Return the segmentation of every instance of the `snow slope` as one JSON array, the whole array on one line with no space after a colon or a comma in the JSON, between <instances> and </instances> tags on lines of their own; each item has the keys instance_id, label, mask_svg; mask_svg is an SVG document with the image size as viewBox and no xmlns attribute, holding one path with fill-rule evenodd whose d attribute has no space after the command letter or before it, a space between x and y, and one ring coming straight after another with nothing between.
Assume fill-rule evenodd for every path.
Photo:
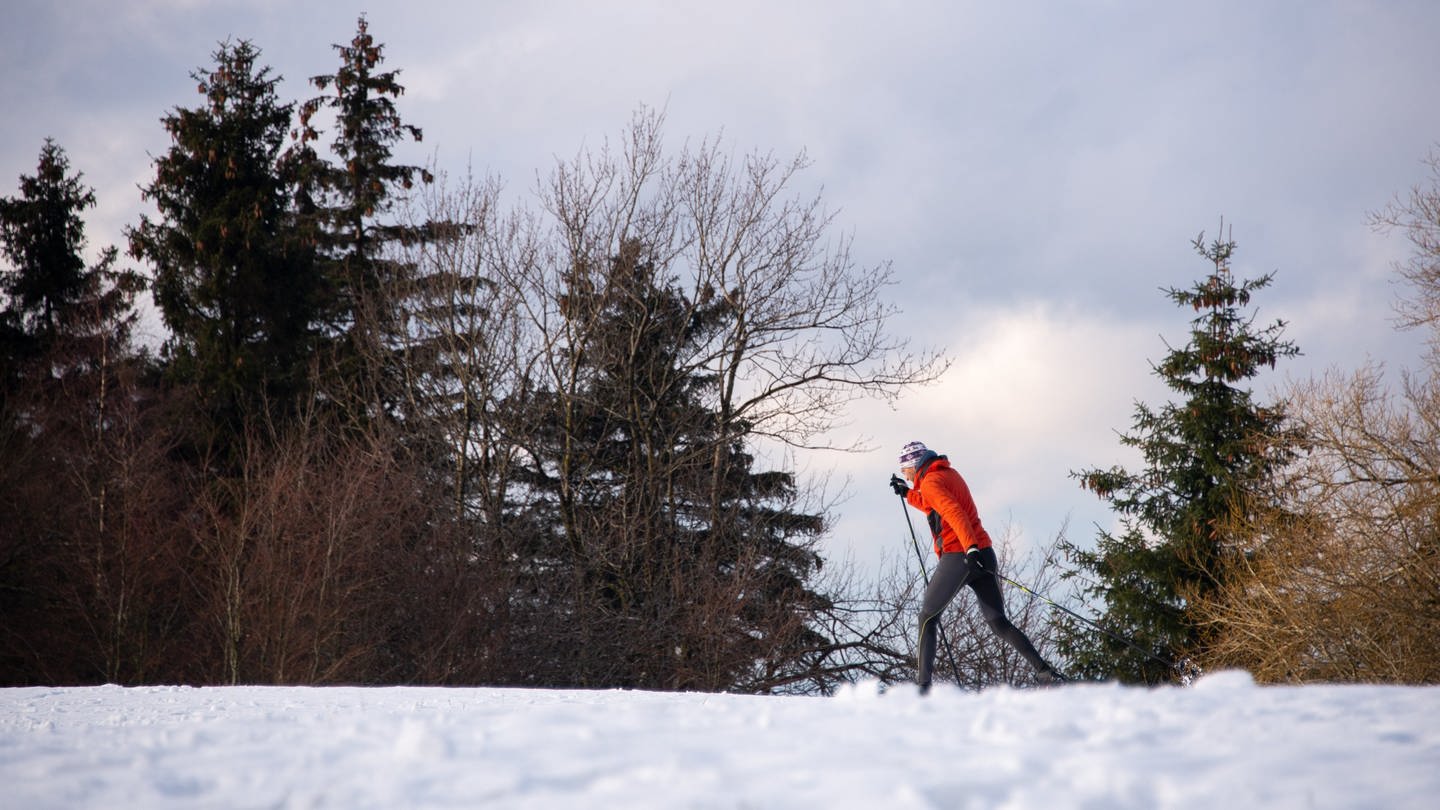
<instances>
[{"instance_id":1,"label":"snow slope","mask_svg":"<svg viewBox=\"0 0 1440 810\"><path fill-rule=\"evenodd\" d=\"M862 684L831 698L494 689L384 688L0 688L0 807L13 808L881 808L1435 808L1440 798L1440 688L1334 686L1258 687L1244 673L1219 673L1186 688L1144 689L1082 684L1053 690L994 689L972 694L942 687L923 700L906 687L882 693L875 684Z\"/></svg>"}]
</instances>

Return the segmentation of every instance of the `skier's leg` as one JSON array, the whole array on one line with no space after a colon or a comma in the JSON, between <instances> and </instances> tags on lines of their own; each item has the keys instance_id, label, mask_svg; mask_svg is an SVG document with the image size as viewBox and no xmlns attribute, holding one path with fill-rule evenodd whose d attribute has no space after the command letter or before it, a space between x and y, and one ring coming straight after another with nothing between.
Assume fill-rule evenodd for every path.
<instances>
[{"instance_id":1,"label":"skier's leg","mask_svg":"<svg viewBox=\"0 0 1440 810\"><path fill-rule=\"evenodd\" d=\"M919 640L917 648L917 682L923 691L928 689L931 683L936 652L940 617L943 611L965 583L968 568L961 554L942 555L930 581L921 604L919 616Z\"/></svg>"},{"instance_id":2,"label":"skier's leg","mask_svg":"<svg viewBox=\"0 0 1440 810\"><path fill-rule=\"evenodd\" d=\"M1017 650L1038 673L1056 675L1055 671L1041 656L1025 634L1012 624L1007 618L998 578L992 573L974 578L968 583L976 595L982 613L993 632ZM998 561L992 548L979 550L982 564L989 573L998 570Z\"/></svg>"}]
</instances>

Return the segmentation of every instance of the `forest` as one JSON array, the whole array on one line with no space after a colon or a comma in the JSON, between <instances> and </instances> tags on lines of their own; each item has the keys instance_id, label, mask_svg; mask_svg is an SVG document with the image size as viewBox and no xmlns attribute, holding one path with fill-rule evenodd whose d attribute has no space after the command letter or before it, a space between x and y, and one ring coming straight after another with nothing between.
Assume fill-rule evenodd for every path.
<instances>
[{"instance_id":1,"label":"forest","mask_svg":"<svg viewBox=\"0 0 1440 810\"><path fill-rule=\"evenodd\" d=\"M821 555L833 503L761 447L808 448L859 398L891 398L943 375L947 358L893 337L890 266L859 266L822 195L802 192L808 158L732 153L717 138L667 151L662 112L640 108L617 139L551 169L530 206L506 206L498 179L404 164L394 154L423 133L400 115L403 87L363 16L330 73L310 78L306 98L291 102L251 41L224 42L195 74L199 97L159 118L170 142L141 193L154 210L88 261L84 216L96 197L53 139L0 208L0 684L466 684L823 694L864 678L898 684L914 676L916 570L863 575ZM1200 278L1166 294L1189 326L1189 341L1153 363L1175 400L1139 406L1122 442L1139 450L1145 466L1072 473L1121 518L1122 532L1057 540L1042 560L1002 560L1006 573L1042 593L1066 594L1074 613L1011 597L1012 619L1074 678L1164 684L1218 668L1243 667L1261 681L1440 683L1440 168L1431 175L1372 220L1410 240L1405 325L1433 337L1426 364L1397 381L1373 366L1292 384L1266 402L1249 381L1298 353L1279 322L1256 325L1251 305L1272 278L1236 279L1230 265L1237 246L1224 231L1195 238ZM974 605L959 599L946 616L942 677L974 688L1029 679L1024 662L991 637ZM142 296L152 299L167 333L158 347L135 338Z\"/></svg>"}]
</instances>

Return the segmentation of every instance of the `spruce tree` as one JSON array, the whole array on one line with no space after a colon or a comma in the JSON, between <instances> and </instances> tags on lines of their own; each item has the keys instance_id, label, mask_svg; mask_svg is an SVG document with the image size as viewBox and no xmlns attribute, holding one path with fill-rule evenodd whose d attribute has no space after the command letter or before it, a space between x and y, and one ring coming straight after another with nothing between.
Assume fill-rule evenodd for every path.
<instances>
[{"instance_id":1,"label":"spruce tree","mask_svg":"<svg viewBox=\"0 0 1440 810\"><path fill-rule=\"evenodd\" d=\"M294 153L301 175L300 210L307 218L311 235L327 260L327 278L334 298L328 316L328 331L335 342L339 389L330 394L369 415L393 411L402 396L402 375L396 345L403 341L403 302L395 297L412 279L415 267L397 257L397 247L434 238L445 227L437 224L409 225L386 221L396 201L418 181L432 182L429 171L394 161L394 147L408 138L418 142L423 136L420 128L404 123L394 103L405 91L398 81L399 71L383 71L384 47L371 35L364 15L358 18L356 34L348 44L333 46L341 57L336 73L314 76L310 82L323 93L300 106L300 143ZM317 116L327 111L333 114L332 164L315 152L312 144L321 137Z\"/></svg>"},{"instance_id":2,"label":"spruce tree","mask_svg":"<svg viewBox=\"0 0 1440 810\"><path fill-rule=\"evenodd\" d=\"M720 295L690 297L681 292L638 242L626 241L617 255L595 267L581 261L567 273L556 355L544 362L557 376L514 407L534 425L524 449L531 460L530 495L515 516L531 543L519 556L529 560L534 608L550 618L524 623L545 628L550 637L536 644L572 651L535 663L538 676L546 683L651 688L764 691L802 669L805 652L823 646L805 618L827 601L807 584L821 563L808 541L822 530L821 517L794 509L795 481L790 473L756 472L743 425L722 425L714 404L716 379L693 362L697 352L735 313Z\"/></svg>"},{"instance_id":3,"label":"spruce tree","mask_svg":"<svg viewBox=\"0 0 1440 810\"><path fill-rule=\"evenodd\" d=\"M173 142L168 152L155 161L156 177L142 193L160 212L157 222L145 217L130 233L130 252L154 265L154 296L171 336L166 346L172 379L196 386L204 404L223 432L236 429L243 417L260 407L283 412L297 404L306 387L309 359L314 348L323 289L312 247L301 237L292 203L292 177L282 153L294 106L280 103L275 90L280 79L258 63L260 51L245 40L237 44L223 43L214 54L214 68L193 73L205 102L195 108L178 108L162 120Z\"/></svg>"},{"instance_id":4,"label":"spruce tree","mask_svg":"<svg viewBox=\"0 0 1440 810\"><path fill-rule=\"evenodd\" d=\"M0 286L8 297L7 326L28 337L29 351L36 351L59 332L61 316L79 296L84 284L85 262L82 254L85 227L80 213L96 204L93 191L84 187L78 175L70 176L68 156L53 140L47 139L42 148L36 175L20 177L20 197L0 199L0 239L12 268L5 271Z\"/></svg>"},{"instance_id":5,"label":"spruce tree","mask_svg":"<svg viewBox=\"0 0 1440 810\"><path fill-rule=\"evenodd\" d=\"M17 197L0 199L0 250L10 266L0 268L0 290L5 297L0 326L5 371L4 390L11 390L28 371L48 379L103 366L130 352L130 332L137 317L132 304L143 283L134 271L117 269L117 252L113 247L102 250L98 262L87 266L84 256L86 241L82 212L96 205L94 191L83 184L81 172L72 173L67 153L50 138L42 146L36 175L20 177L20 193Z\"/></svg>"},{"instance_id":6,"label":"spruce tree","mask_svg":"<svg viewBox=\"0 0 1440 810\"><path fill-rule=\"evenodd\" d=\"M1066 550L1085 597L1105 603L1100 623L1113 633L1132 640L1144 653L1078 624L1063 625L1059 645L1076 675L1087 678L1117 678L1126 682L1159 683L1187 673L1187 657L1203 651L1207 634L1189 609L1194 600L1212 595L1224 580L1229 555L1242 553L1229 527L1246 494L1292 456L1299 437L1288 424L1283 405L1258 403L1245 383L1281 359L1299 354L1294 344L1282 339L1283 321L1259 329L1248 311L1252 295L1270 284L1274 273L1250 280L1236 280L1230 268L1235 242L1218 238L1206 244L1203 233L1192 244L1214 269L1190 288L1165 290L1177 306L1200 313L1191 323L1190 340L1183 348L1172 349L1153 370L1180 399L1155 408L1138 402L1132 431L1121 436L1122 445L1139 450L1145 461L1143 469L1088 469L1075 474L1082 486L1106 501L1122 520L1120 533L1101 532L1094 550L1067 544Z\"/></svg>"}]
</instances>

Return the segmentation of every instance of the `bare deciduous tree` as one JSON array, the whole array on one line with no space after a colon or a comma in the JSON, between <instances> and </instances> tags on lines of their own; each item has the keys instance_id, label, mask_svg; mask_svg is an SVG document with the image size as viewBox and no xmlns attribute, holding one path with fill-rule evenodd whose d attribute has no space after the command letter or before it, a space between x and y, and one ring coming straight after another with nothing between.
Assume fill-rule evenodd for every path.
<instances>
[{"instance_id":1,"label":"bare deciduous tree","mask_svg":"<svg viewBox=\"0 0 1440 810\"><path fill-rule=\"evenodd\" d=\"M608 146L558 166L541 190L542 204L554 221L561 250L547 257L564 267L576 258L614 255L627 239L643 244L659 265L679 272L693 302L700 306L719 295L736 314L726 328L695 349L688 364L713 375L718 383L714 402L724 424L747 424L752 434L803 447L834 426L848 403L862 396L894 397L907 387L937 379L947 365L936 353L916 353L885 329L895 311L882 294L893 281L889 266L857 267L850 253L850 235L837 232L834 214L826 210L819 193L806 195L797 188L810 161L802 153L787 161L759 152L737 159L725 152L718 140L706 141L672 159L664 155L663 116L644 109L635 116L618 152ZM553 314L536 313L540 324L556 323Z\"/></svg>"},{"instance_id":2,"label":"bare deciduous tree","mask_svg":"<svg viewBox=\"0 0 1440 810\"><path fill-rule=\"evenodd\" d=\"M1402 231L1413 248L1410 258L1396 267L1403 279L1410 283L1416 294L1413 299L1402 301L1400 308L1402 327L1429 327L1432 349L1440 354L1440 146L1424 160L1430 171L1429 185L1416 184L1405 198L1397 199L1384 209L1371 215L1371 224L1381 232Z\"/></svg>"}]
</instances>

